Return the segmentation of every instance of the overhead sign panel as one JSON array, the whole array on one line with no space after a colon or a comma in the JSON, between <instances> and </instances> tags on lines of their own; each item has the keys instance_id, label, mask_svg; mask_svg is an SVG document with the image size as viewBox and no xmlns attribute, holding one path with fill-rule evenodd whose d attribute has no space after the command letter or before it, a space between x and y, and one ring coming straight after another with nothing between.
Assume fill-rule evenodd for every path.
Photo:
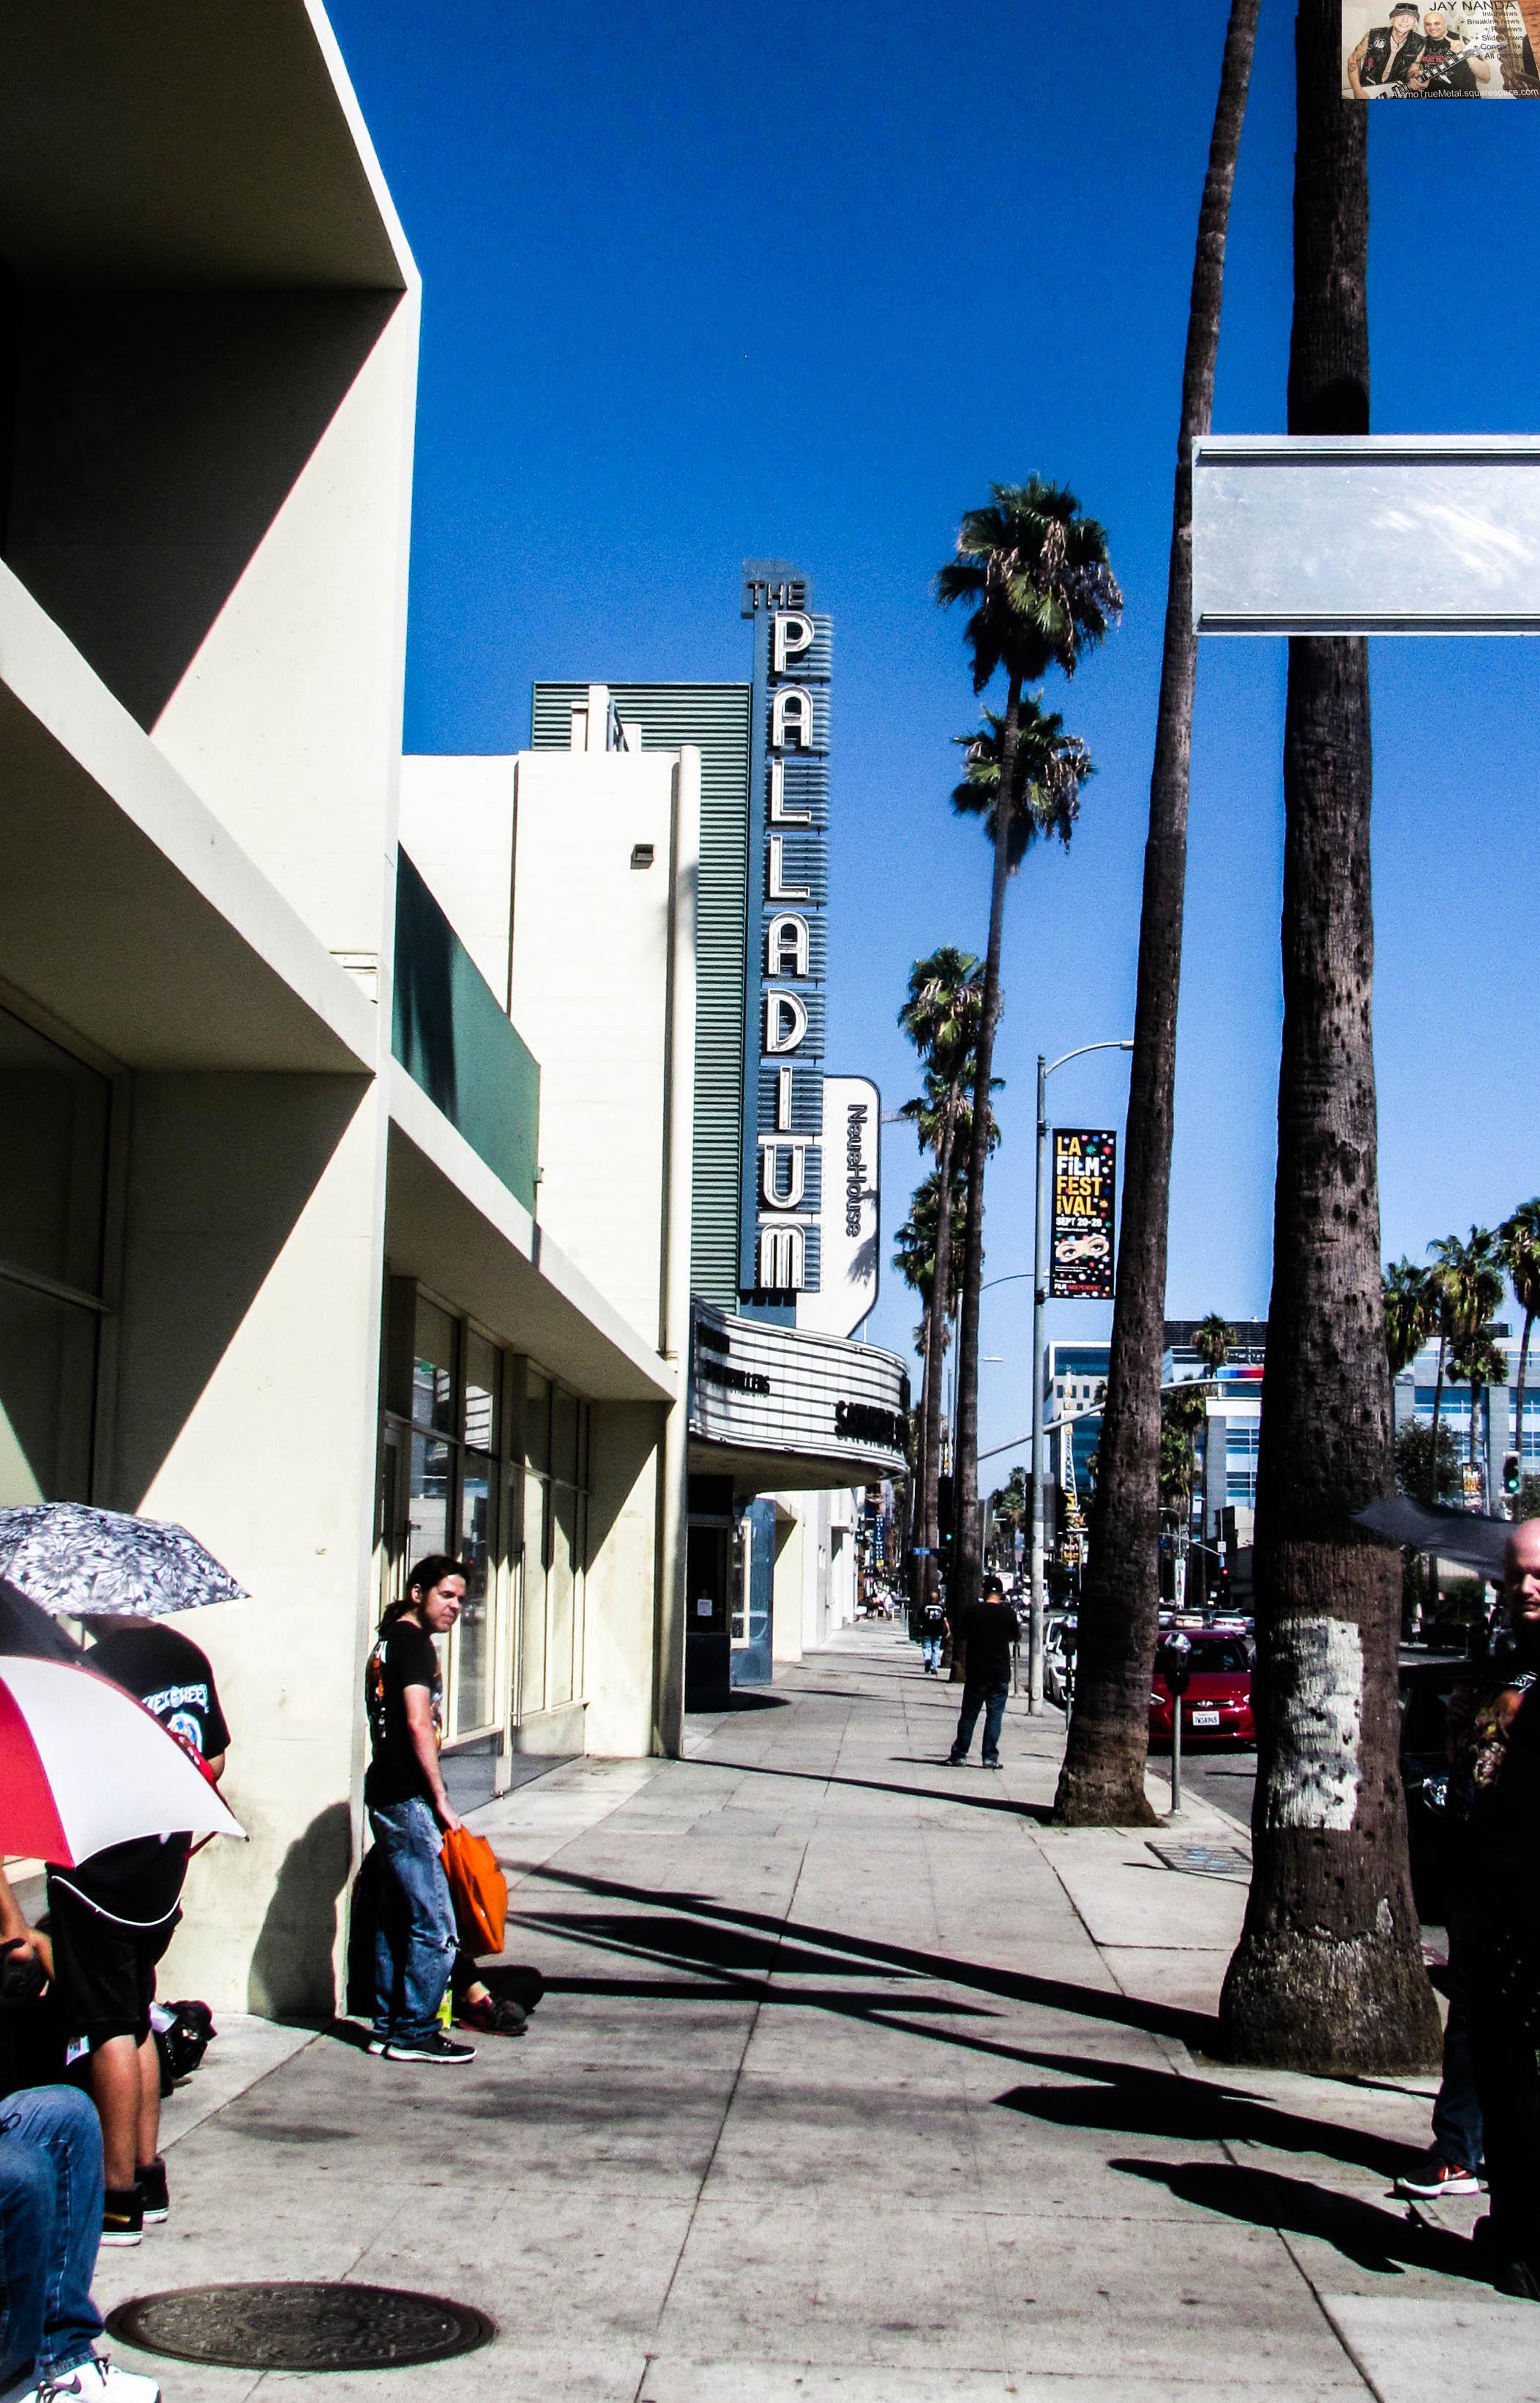
<instances>
[{"instance_id":1,"label":"overhead sign panel","mask_svg":"<svg viewBox=\"0 0 1540 2403\"><path fill-rule=\"evenodd\" d=\"M1058 1299L1080 1298L1110 1300L1114 1296L1115 1247L1116 1132L1107 1130L1057 1129L1053 1131L1053 1192L1049 1295Z\"/></svg>"},{"instance_id":2,"label":"overhead sign panel","mask_svg":"<svg viewBox=\"0 0 1540 2403\"><path fill-rule=\"evenodd\" d=\"M1540 47L1540 0L1454 0L1445 8L1411 5L1411 0L1341 0L1342 96L1346 99L1410 98L1540 99L1535 53Z\"/></svg>"},{"instance_id":3,"label":"overhead sign panel","mask_svg":"<svg viewBox=\"0 0 1540 2403\"><path fill-rule=\"evenodd\" d=\"M823 1086L822 1152L822 1200L819 1214L820 1287L816 1293L804 1290L798 1297L796 1325L843 1337L853 1336L875 1306L879 1284L880 1146L881 1100L876 1086L867 1077L825 1076Z\"/></svg>"},{"instance_id":4,"label":"overhead sign panel","mask_svg":"<svg viewBox=\"0 0 1540 2403\"><path fill-rule=\"evenodd\" d=\"M689 1425L692 1438L734 1451L791 1454L837 1466L848 1464L853 1483L901 1473L905 1464L909 1385L902 1363L892 1354L757 1318L728 1316L697 1302L693 1304Z\"/></svg>"},{"instance_id":5,"label":"overhead sign panel","mask_svg":"<svg viewBox=\"0 0 1540 2403\"><path fill-rule=\"evenodd\" d=\"M1201 633L1312 635L1540 633L1540 435L1489 437L1202 437L1193 448L1193 585L1195 627Z\"/></svg>"}]
</instances>

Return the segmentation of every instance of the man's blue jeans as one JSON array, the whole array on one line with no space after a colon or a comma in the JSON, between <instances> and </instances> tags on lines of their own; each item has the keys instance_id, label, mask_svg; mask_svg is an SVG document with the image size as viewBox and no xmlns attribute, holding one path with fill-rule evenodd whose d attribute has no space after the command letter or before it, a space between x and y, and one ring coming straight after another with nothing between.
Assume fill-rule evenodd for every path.
<instances>
[{"instance_id":1,"label":"man's blue jeans","mask_svg":"<svg viewBox=\"0 0 1540 2403\"><path fill-rule=\"evenodd\" d=\"M998 1757L999 1741L1010 1688L1008 1680L986 1686L964 1683L960 1716L951 1754L952 1761L963 1761L968 1753L980 1710L984 1713L982 1757L987 1765Z\"/></svg>"},{"instance_id":2,"label":"man's blue jeans","mask_svg":"<svg viewBox=\"0 0 1540 2403\"><path fill-rule=\"evenodd\" d=\"M1483 2167L1485 2160L1483 2123L1472 2063L1464 1954L1459 1924L1451 1927L1447 1990L1450 2003L1443 2045L1441 2083L1432 2115L1433 2146L1443 2159L1473 2171Z\"/></svg>"},{"instance_id":3,"label":"man's blue jeans","mask_svg":"<svg viewBox=\"0 0 1540 2403\"><path fill-rule=\"evenodd\" d=\"M937 1669L940 1663L943 1647L943 1637L939 1635L923 1637L922 1642L923 1661L927 1668Z\"/></svg>"},{"instance_id":4,"label":"man's blue jeans","mask_svg":"<svg viewBox=\"0 0 1540 2403\"><path fill-rule=\"evenodd\" d=\"M384 1865L376 1942L376 1992L373 2028L375 2038L418 2042L434 2032L458 1946L455 1915L440 1857L442 1836L436 1815L427 1801L414 1798L379 1809L369 1808L368 1819Z\"/></svg>"},{"instance_id":5,"label":"man's blue jeans","mask_svg":"<svg viewBox=\"0 0 1540 2403\"><path fill-rule=\"evenodd\" d=\"M12 2403L47 2375L62 2376L90 2359L104 2323L91 2299L90 2285L103 2224L103 2158L100 2121L90 2099L74 2088L52 2086L15 2092L0 2102L0 2403Z\"/></svg>"}]
</instances>

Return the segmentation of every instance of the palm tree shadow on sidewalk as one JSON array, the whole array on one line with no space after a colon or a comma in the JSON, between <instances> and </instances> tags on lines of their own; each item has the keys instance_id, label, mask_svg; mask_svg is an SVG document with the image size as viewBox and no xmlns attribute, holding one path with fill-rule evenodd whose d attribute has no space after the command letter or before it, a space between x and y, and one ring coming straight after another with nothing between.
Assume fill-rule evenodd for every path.
<instances>
[{"instance_id":1,"label":"palm tree shadow on sidewalk","mask_svg":"<svg viewBox=\"0 0 1540 2403\"><path fill-rule=\"evenodd\" d=\"M1360 2270L1400 2277L1408 2268L1491 2285L1478 2249L1469 2239L1403 2217L1380 2206L1280 2174L1232 2163L1166 2163L1114 2158L1108 2166L1122 2173L1166 2185L1176 2198L1244 2223L1285 2233L1323 2239Z\"/></svg>"},{"instance_id":2,"label":"palm tree shadow on sidewalk","mask_svg":"<svg viewBox=\"0 0 1540 2403\"><path fill-rule=\"evenodd\" d=\"M906 1799L945 1801L1047 1826L1052 1820L1051 1806L991 1794L977 1794L959 1787L927 1789L882 1780L858 1778L835 1773L776 1768L761 1763L697 1757L697 1763L749 1774L774 1777L900 1796ZM893 1756L897 1763L933 1768L944 1764L936 1757Z\"/></svg>"}]
</instances>

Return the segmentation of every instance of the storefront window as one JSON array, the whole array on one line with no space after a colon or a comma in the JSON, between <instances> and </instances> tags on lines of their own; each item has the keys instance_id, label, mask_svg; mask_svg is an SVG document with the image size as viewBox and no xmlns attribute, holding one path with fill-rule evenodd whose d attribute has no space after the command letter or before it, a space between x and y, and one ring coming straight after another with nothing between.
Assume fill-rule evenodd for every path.
<instances>
[{"instance_id":1,"label":"storefront window","mask_svg":"<svg viewBox=\"0 0 1540 2403\"><path fill-rule=\"evenodd\" d=\"M562 1708L580 1699L584 1690L583 1618L590 1411L587 1405L532 1368L527 1383L526 1440L525 1556L520 1698L522 1715Z\"/></svg>"},{"instance_id":2,"label":"storefront window","mask_svg":"<svg viewBox=\"0 0 1540 2403\"><path fill-rule=\"evenodd\" d=\"M0 1014L0 1505L90 1495L102 1299L110 1081L8 1012Z\"/></svg>"}]
</instances>

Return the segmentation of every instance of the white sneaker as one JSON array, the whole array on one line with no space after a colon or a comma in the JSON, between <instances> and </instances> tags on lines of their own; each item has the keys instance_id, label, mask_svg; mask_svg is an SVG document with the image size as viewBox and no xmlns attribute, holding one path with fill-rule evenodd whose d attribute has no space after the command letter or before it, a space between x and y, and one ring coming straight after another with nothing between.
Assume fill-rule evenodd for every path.
<instances>
[{"instance_id":1,"label":"white sneaker","mask_svg":"<svg viewBox=\"0 0 1540 2403\"><path fill-rule=\"evenodd\" d=\"M61 2378L49 2378L38 2391L40 2398L70 2398L70 2403L160 2403L160 2390L154 2379L120 2369L105 2356L96 2355Z\"/></svg>"}]
</instances>

